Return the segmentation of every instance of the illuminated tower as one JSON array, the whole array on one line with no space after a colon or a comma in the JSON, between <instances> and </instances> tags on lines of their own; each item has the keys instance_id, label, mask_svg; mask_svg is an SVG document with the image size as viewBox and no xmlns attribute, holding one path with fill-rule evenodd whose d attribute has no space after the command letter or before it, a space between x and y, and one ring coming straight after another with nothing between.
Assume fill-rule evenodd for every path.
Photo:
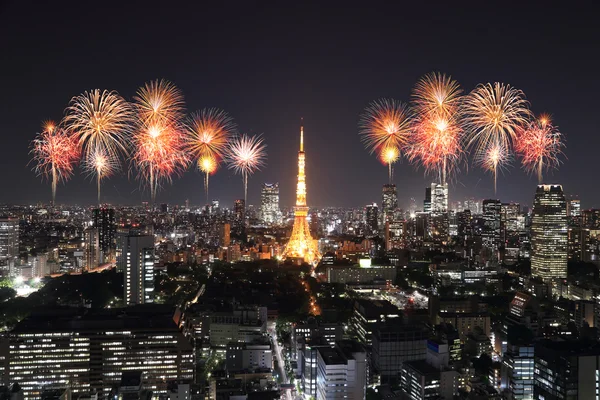
<instances>
[{"instance_id":1,"label":"illuminated tower","mask_svg":"<svg viewBox=\"0 0 600 400\"><path fill-rule=\"evenodd\" d=\"M284 251L283 256L284 259L292 258L297 259L302 259L306 262L312 264L316 264L320 258L317 243L311 236L307 219L308 209L306 199L305 162L305 153L303 147L303 127L301 127L300 144L300 150L298 153L298 171L297 194L294 223L291 237Z\"/></svg>"}]
</instances>

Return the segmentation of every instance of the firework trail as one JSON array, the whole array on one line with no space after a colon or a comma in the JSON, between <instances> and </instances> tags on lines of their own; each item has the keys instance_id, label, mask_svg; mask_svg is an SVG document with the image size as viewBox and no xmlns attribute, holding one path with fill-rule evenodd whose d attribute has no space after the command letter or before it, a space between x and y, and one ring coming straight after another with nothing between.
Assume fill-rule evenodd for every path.
<instances>
[{"instance_id":1,"label":"firework trail","mask_svg":"<svg viewBox=\"0 0 600 400\"><path fill-rule=\"evenodd\" d=\"M138 172L138 176L149 185L152 203L154 204L157 192L163 182L171 182L173 175L182 172L188 164L189 160L184 149L184 129L181 123L181 119L184 114L184 104L182 92L171 83L165 80L157 80L145 84L137 93L134 98L135 120L135 127L133 135L133 156L132 161Z\"/></svg>"},{"instance_id":2,"label":"firework trail","mask_svg":"<svg viewBox=\"0 0 600 400\"><path fill-rule=\"evenodd\" d=\"M411 110L404 104L398 101L391 99L382 99L373 102L367 107L361 117L359 125L359 133L364 144L367 149L371 154L375 152L388 164L390 184L392 179L392 171L391 164L398 159L401 151L403 151L411 135L411 131L413 116ZM395 158L381 157L381 153L389 151L394 148L399 155ZM386 159L393 160L392 162L387 162Z\"/></svg>"},{"instance_id":3,"label":"firework trail","mask_svg":"<svg viewBox=\"0 0 600 400\"><path fill-rule=\"evenodd\" d=\"M32 142L32 147L31 151L35 164L34 171L42 177L51 181L52 195L52 204L55 204L56 191L58 182L61 181L66 182L73 174L74 170L74 166L78 159L80 154L77 142L74 137L68 134L62 128L57 127L55 123L48 121L43 124L43 131L37 134L36 138Z\"/></svg>"},{"instance_id":4,"label":"firework trail","mask_svg":"<svg viewBox=\"0 0 600 400\"><path fill-rule=\"evenodd\" d=\"M517 139L517 134L520 129L527 124L531 115L523 92L508 85L497 82L493 84L479 84L465 99L463 109L463 119L467 133L467 145L474 147L476 159L481 160L490 154L492 148L507 154L504 158L500 157L490 158L488 162L494 176L494 187L496 192L497 172L502 163L510 157L513 142Z\"/></svg>"},{"instance_id":5,"label":"firework trail","mask_svg":"<svg viewBox=\"0 0 600 400\"><path fill-rule=\"evenodd\" d=\"M564 145L561 134L556 126L553 125L549 115L541 115L540 117L532 121L519 133L518 138L515 142L515 151L522 157L522 166L528 173L536 173L538 178L538 182L542 183L544 169L557 168L560 163L559 157L562 153Z\"/></svg>"},{"instance_id":6,"label":"firework trail","mask_svg":"<svg viewBox=\"0 0 600 400\"><path fill-rule=\"evenodd\" d=\"M509 150L501 143L493 143L488 145L488 148L475 154L475 163L485 170L492 172L494 179L494 188L496 189L497 172L501 169L509 164L512 158Z\"/></svg>"},{"instance_id":7,"label":"firework trail","mask_svg":"<svg viewBox=\"0 0 600 400\"><path fill-rule=\"evenodd\" d=\"M205 182L206 201L209 202L208 193L208 183L209 175L215 173L227 150L227 145L230 139L234 137L236 132L236 126L231 117L222 110L212 108L210 109L204 109L192 115L189 119L186 125L186 142L185 146L186 150L196 162L199 170L205 174Z\"/></svg>"},{"instance_id":8,"label":"firework trail","mask_svg":"<svg viewBox=\"0 0 600 400\"><path fill-rule=\"evenodd\" d=\"M244 186L244 198L246 203L247 197L248 175L252 174L264 166L266 159L266 146L261 136L249 136L245 134L232 140L226 154L226 159L229 168L242 175Z\"/></svg>"},{"instance_id":9,"label":"firework trail","mask_svg":"<svg viewBox=\"0 0 600 400\"><path fill-rule=\"evenodd\" d=\"M107 164L119 167L119 154L128 154L128 142L133 120L133 115L130 105L119 95L113 91L95 89L72 98L70 103L66 110L66 115L63 122L67 131L76 138L86 163L95 157L102 157L107 159ZM108 175L102 177L97 175L98 189L98 199L100 199L100 181ZM94 173L94 169L88 169L88 172Z\"/></svg>"},{"instance_id":10,"label":"firework trail","mask_svg":"<svg viewBox=\"0 0 600 400\"><path fill-rule=\"evenodd\" d=\"M415 116L413 128L413 136L407 154L410 161L423 167L426 172L438 175L441 183L445 184L448 176L456 169L464 154L463 145L463 132L460 115L461 95L462 91L458 83L450 77L440 73L431 73L423 77L417 84L413 92L413 106L415 110Z\"/></svg>"}]
</instances>

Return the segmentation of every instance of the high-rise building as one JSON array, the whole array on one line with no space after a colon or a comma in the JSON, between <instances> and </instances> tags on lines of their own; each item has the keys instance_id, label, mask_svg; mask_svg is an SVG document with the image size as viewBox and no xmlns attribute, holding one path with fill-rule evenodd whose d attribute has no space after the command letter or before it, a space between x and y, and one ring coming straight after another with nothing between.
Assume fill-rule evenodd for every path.
<instances>
[{"instance_id":1,"label":"high-rise building","mask_svg":"<svg viewBox=\"0 0 600 400\"><path fill-rule=\"evenodd\" d=\"M431 183L431 212L444 213L448 211L448 184Z\"/></svg>"},{"instance_id":2,"label":"high-rise building","mask_svg":"<svg viewBox=\"0 0 600 400\"><path fill-rule=\"evenodd\" d=\"M42 390L49 388L68 388L77 395L90 395L94 392L106 400L115 385L119 384L123 373L134 370L144 373L143 387L153 391L155 395L167 395L167 381L192 381L194 374L194 350L174 322L172 308L158 305L151 305L109 310L104 309L94 310L82 309L60 310L55 314L47 312L34 314L19 323L8 335L9 347L7 361L10 382L18 382L22 388L25 399L40 399Z\"/></svg>"},{"instance_id":3,"label":"high-rise building","mask_svg":"<svg viewBox=\"0 0 600 400\"><path fill-rule=\"evenodd\" d=\"M382 191L382 212L383 222L392 221L394 212L398 206L397 192L396 185L392 184L384 184Z\"/></svg>"},{"instance_id":4,"label":"high-rise building","mask_svg":"<svg viewBox=\"0 0 600 400\"><path fill-rule=\"evenodd\" d=\"M307 218L309 209L306 200L307 196L305 170L305 157L303 135L303 127L301 127L300 144L300 149L298 153L298 171L297 194L296 205L294 209L294 223L290 239L285 248L283 254L283 259L301 259L305 262L314 264L318 262L321 256L318 247L317 241L312 238Z\"/></svg>"},{"instance_id":5,"label":"high-rise building","mask_svg":"<svg viewBox=\"0 0 600 400\"><path fill-rule=\"evenodd\" d=\"M130 234L122 239L124 239L122 243L123 247L122 252L126 260L126 264L124 268L124 304L129 305L152 303L154 299L154 238L153 236L145 235Z\"/></svg>"},{"instance_id":6,"label":"high-rise building","mask_svg":"<svg viewBox=\"0 0 600 400\"><path fill-rule=\"evenodd\" d=\"M4 260L17 258L19 254L19 221L17 218L7 217L2 217L0 220L0 259Z\"/></svg>"},{"instance_id":7,"label":"high-rise building","mask_svg":"<svg viewBox=\"0 0 600 400\"><path fill-rule=\"evenodd\" d=\"M581 203L579 199L570 199L567 204L567 216L570 217L580 217L581 215Z\"/></svg>"},{"instance_id":8,"label":"high-rise building","mask_svg":"<svg viewBox=\"0 0 600 400\"><path fill-rule=\"evenodd\" d=\"M508 343L507 351L504 352L502 366L502 387L509 390L514 400L534 400L534 371L535 367L534 354L534 345L526 343Z\"/></svg>"},{"instance_id":9,"label":"high-rise building","mask_svg":"<svg viewBox=\"0 0 600 400\"><path fill-rule=\"evenodd\" d=\"M483 201L483 227L481 235L482 237L482 245L486 248L492 251L497 250L501 243L501 204L499 200L488 199Z\"/></svg>"},{"instance_id":10,"label":"high-rise building","mask_svg":"<svg viewBox=\"0 0 600 400\"><path fill-rule=\"evenodd\" d=\"M316 400L323 400L336 398L354 400L359 400L364 399L366 395L367 377L367 361L366 352L364 348L356 342L348 341L341 341L337 343L335 348L321 347L317 349L317 383Z\"/></svg>"},{"instance_id":11,"label":"high-rise building","mask_svg":"<svg viewBox=\"0 0 600 400\"><path fill-rule=\"evenodd\" d=\"M423 212L427 213L431 213L432 203L432 192L431 187L426 187L425 190L425 197L423 205Z\"/></svg>"},{"instance_id":12,"label":"high-rise building","mask_svg":"<svg viewBox=\"0 0 600 400\"><path fill-rule=\"evenodd\" d=\"M533 217L531 231L531 272L533 276L546 280L558 279L567 277L568 237L568 229L565 197L561 185L538 185L535 196L533 210Z\"/></svg>"},{"instance_id":13,"label":"high-rise building","mask_svg":"<svg viewBox=\"0 0 600 400\"><path fill-rule=\"evenodd\" d=\"M245 225L246 213L246 209L245 200L243 199L238 199L234 201L234 206L233 210L234 214L236 228L243 228Z\"/></svg>"},{"instance_id":14,"label":"high-rise building","mask_svg":"<svg viewBox=\"0 0 600 400\"><path fill-rule=\"evenodd\" d=\"M110 208L103 208L93 209L93 226L97 228L99 237L98 237L101 254L103 259L99 262L105 262L108 258L112 256L115 249L115 234L116 230L114 209Z\"/></svg>"},{"instance_id":15,"label":"high-rise building","mask_svg":"<svg viewBox=\"0 0 600 400\"><path fill-rule=\"evenodd\" d=\"M588 343L577 341L558 341L542 340L535 343L535 374L534 399L554 400L565 399L598 399L600 395L600 349L597 345L592 347Z\"/></svg>"},{"instance_id":16,"label":"high-rise building","mask_svg":"<svg viewBox=\"0 0 600 400\"><path fill-rule=\"evenodd\" d=\"M84 255L85 259L84 264L84 269L89 270L97 267L101 262L101 255L102 253L100 249L99 238L99 229L95 227L88 227L84 232Z\"/></svg>"},{"instance_id":17,"label":"high-rise building","mask_svg":"<svg viewBox=\"0 0 600 400\"><path fill-rule=\"evenodd\" d=\"M378 207L376 203L366 206L365 218L366 230L366 235L376 235L378 232Z\"/></svg>"},{"instance_id":18,"label":"high-rise building","mask_svg":"<svg viewBox=\"0 0 600 400\"><path fill-rule=\"evenodd\" d=\"M513 238L518 237L520 230L519 218L520 212L520 207L519 203L501 203L501 241L505 242Z\"/></svg>"},{"instance_id":19,"label":"high-rise building","mask_svg":"<svg viewBox=\"0 0 600 400\"><path fill-rule=\"evenodd\" d=\"M280 219L279 196L279 187L278 183L264 183L262 187L261 196L261 218L264 223L268 224L277 223Z\"/></svg>"}]
</instances>

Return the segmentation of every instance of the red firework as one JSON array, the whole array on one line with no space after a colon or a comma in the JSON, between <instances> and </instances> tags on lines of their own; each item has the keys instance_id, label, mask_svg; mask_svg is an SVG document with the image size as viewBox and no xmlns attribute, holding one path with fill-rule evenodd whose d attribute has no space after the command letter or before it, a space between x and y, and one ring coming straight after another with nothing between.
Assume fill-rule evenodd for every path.
<instances>
[{"instance_id":1,"label":"red firework","mask_svg":"<svg viewBox=\"0 0 600 400\"><path fill-rule=\"evenodd\" d=\"M540 117L530 122L519 134L515 143L515 152L520 155L523 169L531 173L536 173L540 183L542 182L544 169L556 168L560 163L559 157L562 153L563 143L562 136L557 127L553 125L549 115L541 115Z\"/></svg>"},{"instance_id":2,"label":"red firework","mask_svg":"<svg viewBox=\"0 0 600 400\"><path fill-rule=\"evenodd\" d=\"M52 185L52 201L55 202L56 190L59 181L67 181L73 174L75 165L79 158L80 154L77 140L73 136L69 135L61 128L57 127L54 122L49 121L44 123L44 130L36 136L32 143L32 148L33 160L36 164L34 170L43 177L50 180Z\"/></svg>"},{"instance_id":3,"label":"red firework","mask_svg":"<svg viewBox=\"0 0 600 400\"><path fill-rule=\"evenodd\" d=\"M154 202L157 191L163 181L170 182L173 175L182 172L185 168L189 161L183 150L183 138L181 133L176 126L163 124L159 122L155 122L147 126L143 126L137 130L134 136L134 161L140 176L147 181L150 187L151 197Z\"/></svg>"}]
</instances>

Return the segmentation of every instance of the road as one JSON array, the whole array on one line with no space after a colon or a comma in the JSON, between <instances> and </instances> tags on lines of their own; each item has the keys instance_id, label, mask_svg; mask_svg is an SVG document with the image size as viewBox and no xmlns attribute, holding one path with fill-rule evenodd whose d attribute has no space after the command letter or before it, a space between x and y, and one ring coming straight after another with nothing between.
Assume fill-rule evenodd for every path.
<instances>
[{"instance_id":1,"label":"road","mask_svg":"<svg viewBox=\"0 0 600 400\"><path fill-rule=\"evenodd\" d=\"M282 378L281 384L289 384L290 382L285 370L285 360L283 356L283 350L279 343L276 331L274 322L268 322L268 331L270 336L272 340L274 353L277 361L278 367L278 373ZM288 400L295 400L292 395L290 390L285 390L285 398ZM301 399L301 396L296 396L296 400Z\"/></svg>"}]
</instances>

